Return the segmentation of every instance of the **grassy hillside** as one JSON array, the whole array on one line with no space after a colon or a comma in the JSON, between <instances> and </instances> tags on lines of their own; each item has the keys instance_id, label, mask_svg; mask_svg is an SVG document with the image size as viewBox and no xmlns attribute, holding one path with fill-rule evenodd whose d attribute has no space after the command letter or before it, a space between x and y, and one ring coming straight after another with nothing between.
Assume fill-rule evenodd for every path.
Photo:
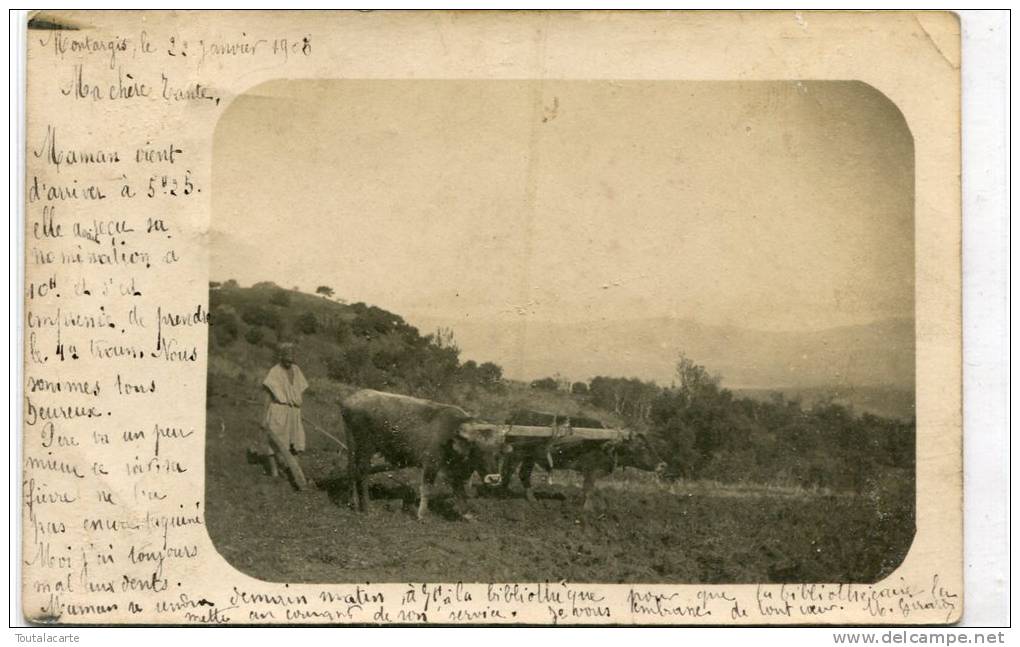
<instances>
[{"instance_id":1,"label":"grassy hillside","mask_svg":"<svg viewBox=\"0 0 1020 647\"><path fill-rule=\"evenodd\" d=\"M261 395L258 382L252 382L275 363L275 347L281 339L295 342L295 359L312 385L308 400L313 408L327 406L354 387L367 387L454 403L485 420L502 423L514 409L527 408L570 415L583 415L601 420L609 426L620 426L625 422L618 416L590 405L585 399L566 393L534 390L520 382L482 375L472 361L460 363L454 343L447 331L419 331L393 314L362 304L347 305L324 297L280 288L267 282L249 288L223 287L210 292L210 311L214 314L210 341L210 389L222 388L223 379L243 382L252 399ZM413 365L417 362L439 364L439 368Z\"/></svg>"}]
</instances>

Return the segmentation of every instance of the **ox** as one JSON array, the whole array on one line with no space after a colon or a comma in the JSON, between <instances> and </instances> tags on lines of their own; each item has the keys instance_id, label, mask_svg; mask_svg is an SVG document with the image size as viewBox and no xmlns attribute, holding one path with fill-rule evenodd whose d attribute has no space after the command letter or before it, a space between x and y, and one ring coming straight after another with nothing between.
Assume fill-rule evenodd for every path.
<instances>
[{"instance_id":1,"label":"ox","mask_svg":"<svg viewBox=\"0 0 1020 647\"><path fill-rule=\"evenodd\" d=\"M366 484L372 458L378 452L394 468L417 466L422 468L418 517L421 521L427 512L429 492L441 470L457 496L461 500L467 497L466 486L474 471L498 483L499 459L502 452L509 450L497 430L488 428L474 429L466 425L473 418L459 407L406 396L370 390L360 390L341 400L342 418L352 445L350 463L359 511L368 512L369 498Z\"/></svg>"},{"instance_id":2,"label":"ox","mask_svg":"<svg viewBox=\"0 0 1020 647\"><path fill-rule=\"evenodd\" d=\"M618 467L631 467L662 474L667 466L643 433L630 432L627 436L609 440L561 437L551 439L524 437L507 439L513 451L506 454L501 462L500 485L507 490L512 476L517 471L527 499L534 502L531 481L531 476L536 465L550 472L554 469L570 469L580 472L583 477L583 509L590 512L594 507L593 493L596 480L599 476L607 475ZM573 425L579 427L578 421L594 427L602 427L601 423L575 418ZM520 425L520 413L512 420ZM543 415L529 412L530 416Z\"/></svg>"}]
</instances>

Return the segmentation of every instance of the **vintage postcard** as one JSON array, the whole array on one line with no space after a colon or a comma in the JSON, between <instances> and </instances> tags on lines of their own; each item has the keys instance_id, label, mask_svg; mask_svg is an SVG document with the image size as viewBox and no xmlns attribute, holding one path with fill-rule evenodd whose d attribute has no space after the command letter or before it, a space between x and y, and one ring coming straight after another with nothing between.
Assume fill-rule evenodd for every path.
<instances>
[{"instance_id":1,"label":"vintage postcard","mask_svg":"<svg viewBox=\"0 0 1020 647\"><path fill-rule=\"evenodd\" d=\"M44 624L475 624L495 625L947 624L962 615L960 160L960 37L957 17L943 12L46 12L32 14L27 25L22 607L29 621Z\"/></svg>"}]
</instances>

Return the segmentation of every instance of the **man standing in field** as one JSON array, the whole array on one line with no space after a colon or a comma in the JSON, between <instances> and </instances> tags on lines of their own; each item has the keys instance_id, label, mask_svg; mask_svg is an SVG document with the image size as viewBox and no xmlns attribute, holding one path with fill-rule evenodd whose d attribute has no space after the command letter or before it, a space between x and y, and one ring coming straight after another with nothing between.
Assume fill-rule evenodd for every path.
<instances>
[{"instance_id":1,"label":"man standing in field","mask_svg":"<svg viewBox=\"0 0 1020 647\"><path fill-rule=\"evenodd\" d=\"M303 393L307 388L308 384L301 370L294 362L293 344L281 343L278 350L278 363L272 367L263 382L266 404L266 409L261 428L266 432L268 444L268 459L270 474L274 477L279 476L278 461L283 461L299 490L305 490L307 482L296 456L305 450L305 434L302 422L301 409Z\"/></svg>"}]
</instances>

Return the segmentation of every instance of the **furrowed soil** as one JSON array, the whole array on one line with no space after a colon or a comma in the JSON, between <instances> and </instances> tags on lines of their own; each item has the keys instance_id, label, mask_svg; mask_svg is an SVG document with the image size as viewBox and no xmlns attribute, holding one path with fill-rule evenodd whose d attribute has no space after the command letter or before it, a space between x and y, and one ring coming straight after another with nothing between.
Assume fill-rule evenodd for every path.
<instances>
[{"instance_id":1,"label":"furrowed soil","mask_svg":"<svg viewBox=\"0 0 1020 647\"><path fill-rule=\"evenodd\" d=\"M657 484L645 473L627 470L600 481L595 512L582 512L578 475L557 470L550 485L544 473L536 471L536 503L526 502L515 480L508 496L486 491L467 503L472 520L462 520L449 489L441 485L425 522L416 520L417 469L375 474L370 481L374 507L367 515L352 510L337 443L306 425L310 450L299 459L314 487L298 493L285 477L271 479L260 464L246 462L246 449L257 441L261 407L221 384L211 391L207 409L207 528L217 549L229 563L254 578L275 582L554 581L621 583L869 582L883 578L902 562L913 536L912 501L897 484L860 495L762 486L701 483ZM327 398L313 398L304 411L330 433L338 410Z\"/></svg>"}]
</instances>

